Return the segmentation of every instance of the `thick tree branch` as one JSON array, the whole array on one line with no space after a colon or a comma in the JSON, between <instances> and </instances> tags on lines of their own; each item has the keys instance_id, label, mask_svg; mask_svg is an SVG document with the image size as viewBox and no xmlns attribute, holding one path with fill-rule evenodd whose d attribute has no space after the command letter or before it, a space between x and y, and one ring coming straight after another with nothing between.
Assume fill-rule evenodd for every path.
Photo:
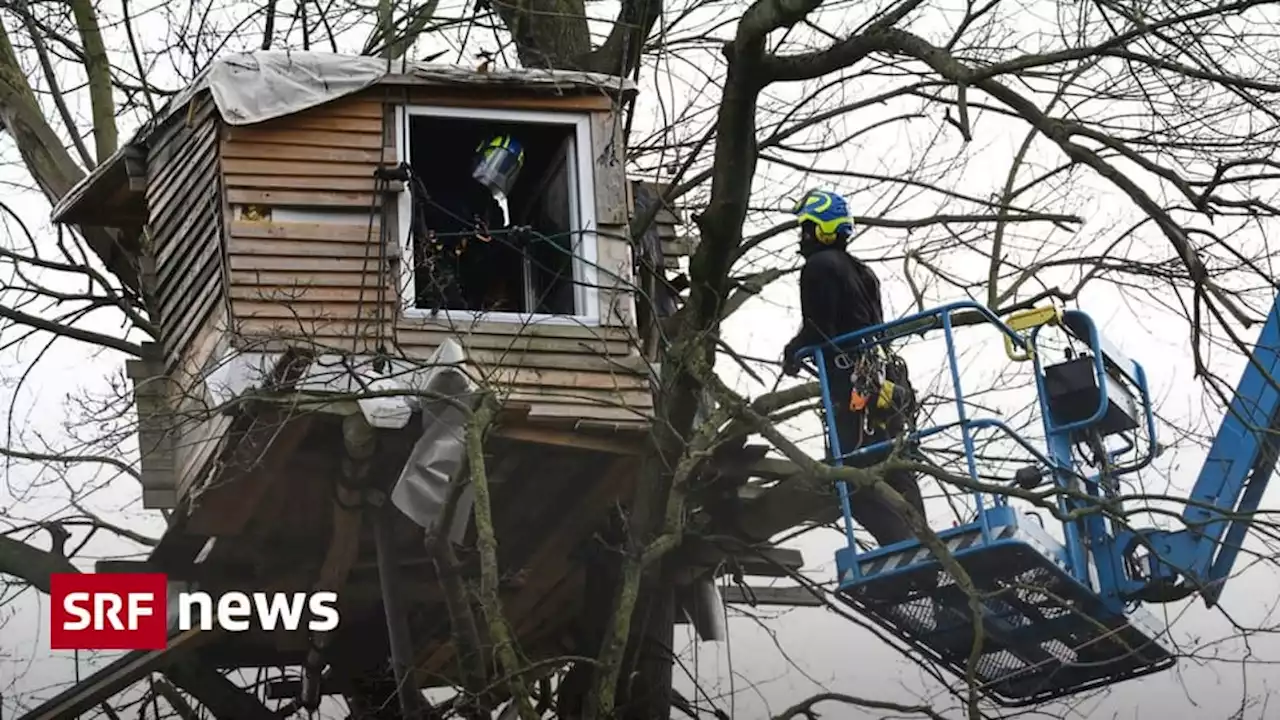
<instances>
[{"instance_id":1,"label":"thick tree branch","mask_svg":"<svg viewBox=\"0 0 1280 720\"><path fill-rule=\"evenodd\" d=\"M884 49L884 37L879 34L881 30L893 27L919 6L924 0L903 0L869 25L865 31L857 33L827 49L815 52L796 55L781 55L768 57L764 63L763 72L770 81L796 81L816 78L853 65L874 51Z\"/></svg>"},{"instance_id":2,"label":"thick tree branch","mask_svg":"<svg viewBox=\"0 0 1280 720\"><path fill-rule=\"evenodd\" d=\"M121 339L38 317L0 304L0 317L16 323L64 337L117 350L138 357L142 356L141 346Z\"/></svg>"},{"instance_id":3,"label":"thick tree branch","mask_svg":"<svg viewBox=\"0 0 1280 720\"><path fill-rule=\"evenodd\" d=\"M522 66L532 68L584 69L576 65L581 59L589 56L591 48L587 24L584 0L491 0L491 5L500 17L515 41L517 53Z\"/></svg>"},{"instance_id":4,"label":"thick tree branch","mask_svg":"<svg viewBox=\"0 0 1280 720\"><path fill-rule=\"evenodd\" d=\"M70 0L70 5L75 18L85 55L84 69L87 74L92 113L97 161L99 165L115 152L118 146L118 132L115 119L115 108L111 79L111 64L106 52L95 9L89 0Z\"/></svg>"},{"instance_id":5,"label":"thick tree branch","mask_svg":"<svg viewBox=\"0 0 1280 720\"><path fill-rule=\"evenodd\" d=\"M623 77L630 75L640 63L646 41L663 9L663 0L622 0L618 15L604 44L577 62L586 70Z\"/></svg>"},{"instance_id":6,"label":"thick tree branch","mask_svg":"<svg viewBox=\"0 0 1280 720\"><path fill-rule=\"evenodd\" d=\"M25 582L43 592L48 593L50 589L50 575L56 573L75 573L79 571L67 558L55 552L42 550L26 543L0 534L0 574L12 576Z\"/></svg>"},{"instance_id":7,"label":"thick tree branch","mask_svg":"<svg viewBox=\"0 0 1280 720\"><path fill-rule=\"evenodd\" d=\"M522 720L537 720L537 714L533 712L527 680L522 676L525 666L521 664L513 636L499 594L498 548L492 514L490 492L484 458L484 436L498 406L497 400L490 393L483 393L479 407L468 423L466 431L468 465L474 494L473 517L476 525L477 545L481 558L481 571L479 596L498 663L508 680L508 685ZM449 542L448 538L442 538L442 542Z\"/></svg>"},{"instance_id":8,"label":"thick tree branch","mask_svg":"<svg viewBox=\"0 0 1280 720\"><path fill-rule=\"evenodd\" d=\"M76 150L85 166L92 166L95 162L83 140L78 127L66 103L65 95L60 87L57 76L41 32L31 16L28 3L24 0L19 5L24 24L39 62L55 106Z\"/></svg>"},{"instance_id":9,"label":"thick tree branch","mask_svg":"<svg viewBox=\"0 0 1280 720\"><path fill-rule=\"evenodd\" d=\"M18 60L5 27L0 23L0 123L13 139L28 171L51 203L63 197L85 174L72 157L41 111L34 93ZM137 290L137 268L128 258L114 233L104 228L81 228L81 234L110 271L119 277L124 285L132 290Z\"/></svg>"}]
</instances>

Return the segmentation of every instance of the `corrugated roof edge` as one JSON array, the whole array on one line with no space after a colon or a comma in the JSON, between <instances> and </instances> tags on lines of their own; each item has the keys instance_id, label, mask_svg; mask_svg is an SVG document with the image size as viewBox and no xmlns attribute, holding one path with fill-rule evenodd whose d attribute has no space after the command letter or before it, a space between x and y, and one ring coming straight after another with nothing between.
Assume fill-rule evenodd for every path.
<instances>
[{"instance_id":1,"label":"corrugated roof edge","mask_svg":"<svg viewBox=\"0 0 1280 720\"><path fill-rule=\"evenodd\" d=\"M68 191L53 208L51 220L58 223L94 183L122 162L127 146L142 143L167 124L201 92L210 91L223 121L233 125L252 124L294 114L380 84L466 86L522 86L550 91L595 90L623 97L638 90L631 79L595 73L542 69L502 69L483 72L460 66L394 61L368 56L274 50L230 54L211 63L194 81L132 135L131 139Z\"/></svg>"}]
</instances>

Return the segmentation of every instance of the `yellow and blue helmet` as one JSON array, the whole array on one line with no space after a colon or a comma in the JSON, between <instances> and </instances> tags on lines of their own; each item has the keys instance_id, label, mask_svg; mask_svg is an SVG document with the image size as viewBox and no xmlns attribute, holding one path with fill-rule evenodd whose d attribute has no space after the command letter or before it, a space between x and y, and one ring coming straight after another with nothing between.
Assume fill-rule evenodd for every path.
<instances>
[{"instance_id":1,"label":"yellow and blue helmet","mask_svg":"<svg viewBox=\"0 0 1280 720\"><path fill-rule=\"evenodd\" d=\"M479 182L487 187L491 192L504 196L508 195L523 165L524 159L524 151L522 145L512 135L495 135L477 146L472 176Z\"/></svg>"},{"instance_id":2,"label":"yellow and blue helmet","mask_svg":"<svg viewBox=\"0 0 1280 720\"><path fill-rule=\"evenodd\" d=\"M815 237L820 244L827 245L833 244L840 238L847 238L852 233L853 223L845 199L836 193L819 190L810 190L795 207L792 212L802 224L807 221L813 223Z\"/></svg>"}]
</instances>

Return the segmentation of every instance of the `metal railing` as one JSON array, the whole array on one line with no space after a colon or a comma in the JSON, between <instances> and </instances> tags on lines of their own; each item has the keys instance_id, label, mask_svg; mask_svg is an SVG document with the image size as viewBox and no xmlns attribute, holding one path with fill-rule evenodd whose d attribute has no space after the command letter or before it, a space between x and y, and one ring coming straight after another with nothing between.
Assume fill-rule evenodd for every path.
<instances>
[{"instance_id":1,"label":"metal railing","mask_svg":"<svg viewBox=\"0 0 1280 720\"><path fill-rule=\"evenodd\" d=\"M1088 338L1079 338L1089 345L1101 398L1098 409L1087 419L1055 425L1048 410L1045 382L1036 343L1040 330L1047 324L1059 324L1061 313L1053 308L1038 308L1013 317L1008 324L983 305L972 301L958 301L840 336L799 350L794 357L816 374L821 385L831 463L842 467L855 458L882 453L898 445L914 446L923 440L958 428L964 450L966 471L973 484L972 495L984 544L991 542L991 527L985 508L1008 505L1007 494L983 491L978 469L974 435L987 430L998 432L1028 452L1062 486L1082 479L1089 488L1097 485L1098 476L1080 477L1074 471L1070 435L1102 420L1107 411L1107 362L1115 362L1106 354L1095 325L1082 313L1072 311L1088 324ZM957 420L920 428L847 452L840 446L828 367L828 356L838 354L854 355L870 352L893 341L912 335L923 335L942 329ZM956 314L965 313L964 327L993 326L1001 334L1006 355L1014 362L1033 360L1039 406L1048 443L1047 451L1038 448L998 417L981 417L969 411L961 381L955 341ZM1080 520L1061 523L1069 564L1076 578L1087 583L1087 564ZM844 481L837 483L848 547L854 554L852 569L856 578L860 576L850 489ZM1136 384L1145 410L1148 435L1154 441L1154 425L1145 375L1137 363L1126 362L1128 366L1119 369ZM1120 469L1131 473L1151 463L1152 452L1138 462ZM1132 441L1128 446L1109 453L1111 459L1135 449ZM1073 505L1060 493L1057 506L1065 512ZM904 540L890 547L907 546L918 541ZM1028 337L1018 332L1030 330Z\"/></svg>"}]
</instances>

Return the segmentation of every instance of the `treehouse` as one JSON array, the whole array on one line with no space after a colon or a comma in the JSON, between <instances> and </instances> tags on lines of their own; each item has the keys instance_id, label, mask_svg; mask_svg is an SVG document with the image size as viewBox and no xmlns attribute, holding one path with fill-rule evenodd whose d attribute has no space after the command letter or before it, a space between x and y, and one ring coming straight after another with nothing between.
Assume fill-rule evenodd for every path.
<instances>
[{"instance_id":1,"label":"treehouse","mask_svg":"<svg viewBox=\"0 0 1280 720\"><path fill-rule=\"evenodd\" d=\"M628 234L629 186L623 174L621 125L615 111L634 89L619 79L567 73L471 72L449 67L390 72L377 58L262 53L225 60L141 132L124 152L71 192L54 212L58 222L142 230L130 254L161 336L132 372L142 406L167 409L143 418L144 505L170 509L206 485L231 417L211 407L263 379L286 357L308 356L312 375L342 375L332 369L337 357L356 374L370 374L378 351L398 362L392 377L404 379L429 362L447 338L461 345L469 374L502 393L506 411L523 413L530 424L608 429L612 434L643 432L651 409L648 368L638 352L632 259ZM475 148L496 134L517 137L525 147L524 167L508 199L511 226L528 226L539 236L526 253L490 251L482 263L459 263L462 287L499 288L489 307L434 306L416 289L430 281L411 244L414 185L426 206L468 184ZM378 174L407 163L414 180L380 180ZM512 250L499 237L485 250Z\"/></svg>"},{"instance_id":2,"label":"treehouse","mask_svg":"<svg viewBox=\"0 0 1280 720\"><path fill-rule=\"evenodd\" d=\"M171 511L168 530L145 565L203 590L337 590L343 622L327 637L262 629L228 635L196 631L172 637L168 651L138 656L50 703L34 717L70 717L149 670L166 668L173 680L234 718L263 716L201 668L303 665L307 698L322 692L365 696L390 687L387 657L407 688L460 682L459 653L451 632L451 586L438 571L476 572L469 484L458 481L477 456L466 448L466 417L479 390L496 397L497 413L482 442L508 617L531 659L576 651L593 540L609 522L608 510L629 497L652 419L654 366L645 339L674 304L638 303L635 288L669 288L665 275L689 249L676 215L662 206L654 227L632 243L631 215L661 205L662 188L625 177L622 108L637 90L625 79L571 72L480 70L313 53L255 52L221 59L56 205L55 222L110 231L117 243L96 248L105 264L140 296L158 335L127 368L136 392L143 506ZM447 235L439 218L475 207L449 204L479 186L472 175L475 152L493 138L514 138L524 150L520 175L497 199L503 222L484 225L462 257L483 244L483 261L451 264L462 293L432 293L438 267L423 261L423 245ZM690 580L722 563L723 551L692 549ZM449 551L428 551L428 532L449 537ZM137 570L137 563L101 563L100 570ZM777 557L753 565L772 575ZM200 664L171 660L195 652Z\"/></svg>"}]
</instances>

